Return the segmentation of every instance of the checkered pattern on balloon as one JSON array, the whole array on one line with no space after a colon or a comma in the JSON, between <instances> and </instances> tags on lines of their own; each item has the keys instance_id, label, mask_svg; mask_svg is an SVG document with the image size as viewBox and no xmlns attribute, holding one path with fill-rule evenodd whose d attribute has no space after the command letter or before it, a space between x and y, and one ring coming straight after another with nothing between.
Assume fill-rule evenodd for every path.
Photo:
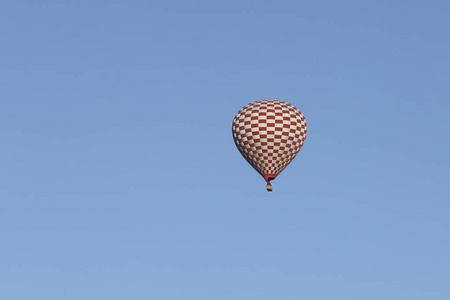
<instances>
[{"instance_id":1,"label":"checkered pattern on balloon","mask_svg":"<svg viewBox=\"0 0 450 300\"><path fill-rule=\"evenodd\" d=\"M233 120L232 131L235 144L242 155L247 161L267 182L267 188L270 192L272 189L270 182L278 176L298 154L305 141L307 133L307 126L305 118L301 111L291 104L280 100L260 100L249 103L240 109Z\"/></svg>"}]
</instances>

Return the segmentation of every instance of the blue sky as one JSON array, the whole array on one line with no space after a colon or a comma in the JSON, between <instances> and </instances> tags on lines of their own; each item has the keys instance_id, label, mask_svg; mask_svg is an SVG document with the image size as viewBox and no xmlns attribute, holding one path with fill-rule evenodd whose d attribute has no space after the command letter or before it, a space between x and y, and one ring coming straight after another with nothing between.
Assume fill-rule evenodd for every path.
<instances>
[{"instance_id":1,"label":"blue sky","mask_svg":"<svg viewBox=\"0 0 450 300\"><path fill-rule=\"evenodd\" d=\"M4 1L0 5L0 206L0 298L5 299L314 299L450 299L449 144L450 72L449 3L445 1L87 1ZM243 105L259 99L280 99L294 104L303 112L308 123L308 137L299 155L273 183L274 192L266 193L264 180L246 163L234 146L231 133L232 118Z\"/></svg>"}]
</instances>

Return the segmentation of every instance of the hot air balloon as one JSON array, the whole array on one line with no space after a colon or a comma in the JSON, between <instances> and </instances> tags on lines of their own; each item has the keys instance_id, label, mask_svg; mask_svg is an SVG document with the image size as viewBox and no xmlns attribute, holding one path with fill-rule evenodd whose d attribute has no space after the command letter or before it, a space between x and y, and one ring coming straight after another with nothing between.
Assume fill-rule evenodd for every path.
<instances>
[{"instance_id":1,"label":"hot air balloon","mask_svg":"<svg viewBox=\"0 0 450 300\"><path fill-rule=\"evenodd\" d=\"M300 110L290 103L278 100L258 100L250 103L241 108L233 119L232 130L234 141L239 151L247 161L265 180L267 184L266 189L272 192L272 186L270 181L275 179L297 155L304 143L307 133L307 125L304 117Z\"/></svg>"}]
</instances>

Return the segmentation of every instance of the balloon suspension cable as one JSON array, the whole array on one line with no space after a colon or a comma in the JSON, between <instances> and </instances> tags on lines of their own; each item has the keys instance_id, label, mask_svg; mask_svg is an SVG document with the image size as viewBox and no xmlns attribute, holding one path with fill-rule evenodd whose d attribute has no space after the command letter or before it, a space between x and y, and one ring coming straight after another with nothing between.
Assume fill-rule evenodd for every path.
<instances>
[{"instance_id":1,"label":"balloon suspension cable","mask_svg":"<svg viewBox=\"0 0 450 300\"><path fill-rule=\"evenodd\" d=\"M266 188L268 192L272 192L272 186L270 182L268 180L267 183Z\"/></svg>"}]
</instances>

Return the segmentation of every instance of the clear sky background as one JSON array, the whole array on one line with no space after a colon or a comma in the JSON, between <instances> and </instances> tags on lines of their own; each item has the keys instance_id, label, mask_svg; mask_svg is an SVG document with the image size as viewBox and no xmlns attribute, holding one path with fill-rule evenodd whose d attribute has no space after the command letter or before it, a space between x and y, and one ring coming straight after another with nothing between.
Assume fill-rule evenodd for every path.
<instances>
[{"instance_id":1,"label":"clear sky background","mask_svg":"<svg viewBox=\"0 0 450 300\"><path fill-rule=\"evenodd\" d=\"M0 299L28 299L63 300L96 299L259 299L345 299L450 299L449 141L450 77L450 1L325 1L239 0L217 1L106 1L88 0L66 1L1 0L0 13ZM231 124L234 116L243 105L259 99L278 99L290 102L303 112L308 123L308 137L299 155L273 183L274 192L267 193L264 180L244 161L232 141Z\"/></svg>"}]
</instances>

